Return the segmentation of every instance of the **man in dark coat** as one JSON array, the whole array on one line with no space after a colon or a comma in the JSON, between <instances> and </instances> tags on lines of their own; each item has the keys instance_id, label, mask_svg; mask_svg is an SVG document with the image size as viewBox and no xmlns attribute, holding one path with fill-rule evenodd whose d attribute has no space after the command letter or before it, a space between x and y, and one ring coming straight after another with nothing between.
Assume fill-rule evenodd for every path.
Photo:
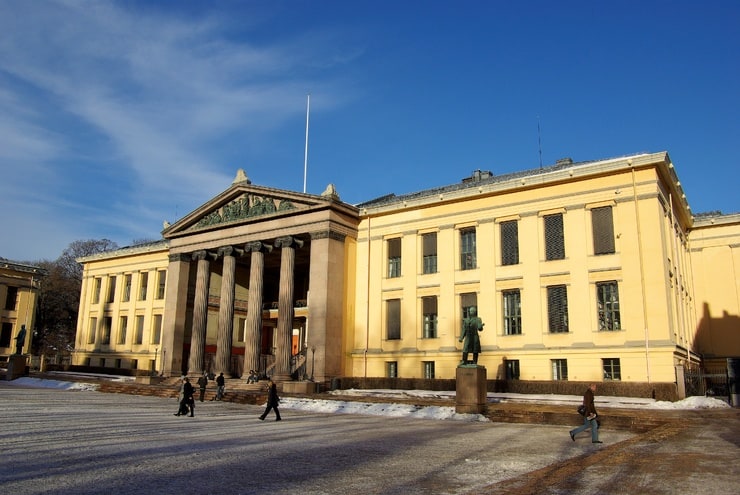
<instances>
[{"instance_id":1,"label":"man in dark coat","mask_svg":"<svg viewBox=\"0 0 740 495\"><path fill-rule=\"evenodd\" d=\"M598 419L598 415L595 408L594 401L594 393L596 390L596 384L591 384L584 394L583 401L583 406L585 407L584 422L581 426L570 431L570 436L573 441L575 441L575 435L591 427L592 443L603 443L599 440L598 433L599 426Z\"/></svg>"},{"instance_id":2,"label":"man in dark coat","mask_svg":"<svg viewBox=\"0 0 740 495\"><path fill-rule=\"evenodd\" d=\"M474 306L469 309L469 317L464 319L462 331L459 341L464 342L462 352L462 360L461 364L468 364L468 354L473 352L473 364L477 364L478 355L481 351L480 339L478 333L483 330L484 323L482 322L481 318L477 316L477 308Z\"/></svg>"},{"instance_id":3,"label":"man in dark coat","mask_svg":"<svg viewBox=\"0 0 740 495\"><path fill-rule=\"evenodd\" d=\"M204 399L207 385L208 381L207 372L204 371L202 376L199 377L198 382L197 382L199 387L200 393L199 400L204 403Z\"/></svg>"},{"instance_id":4,"label":"man in dark coat","mask_svg":"<svg viewBox=\"0 0 740 495\"><path fill-rule=\"evenodd\" d=\"M194 388L190 383L189 378L185 377L183 387L182 398L180 402L180 406L178 412L175 414L176 416L187 415L189 408L190 412L190 416L194 418L194 398L193 400Z\"/></svg>"},{"instance_id":5,"label":"man in dark coat","mask_svg":"<svg viewBox=\"0 0 740 495\"><path fill-rule=\"evenodd\" d=\"M216 397L211 400L222 400L224 392L225 383L225 379L224 376L222 371L216 379L217 387L217 393Z\"/></svg>"},{"instance_id":6,"label":"man in dark coat","mask_svg":"<svg viewBox=\"0 0 740 495\"><path fill-rule=\"evenodd\" d=\"M278 409L279 399L277 392L276 384L269 378L267 393L268 391L268 396L266 404L266 408L263 414L258 418L263 421L272 408L274 409L276 416L276 421L280 421L281 417Z\"/></svg>"}]
</instances>

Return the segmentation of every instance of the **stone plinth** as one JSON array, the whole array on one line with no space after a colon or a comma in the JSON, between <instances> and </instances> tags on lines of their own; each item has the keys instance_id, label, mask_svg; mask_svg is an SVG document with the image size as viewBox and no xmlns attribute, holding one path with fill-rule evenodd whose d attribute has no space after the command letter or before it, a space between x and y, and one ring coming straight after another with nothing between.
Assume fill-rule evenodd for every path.
<instances>
[{"instance_id":1,"label":"stone plinth","mask_svg":"<svg viewBox=\"0 0 740 495\"><path fill-rule=\"evenodd\" d=\"M26 372L27 360L27 356L15 354L8 357L8 361L6 377L6 380L13 380L22 376L25 376Z\"/></svg>"},{"instance_id":2,"label":"stone plinth","mask_svg":"<svg viewBox=\"0 0 740 495\"><path fill-rule=\"evenodd\" d=\"M318 383L314 382L306 381L287 381L282 383L282 390L284 393L307 394L312 394L317 392L318 388Z\"/></svg>"},{"instance_id":3,"label":"stone plinth","mask_svg":"<svg viewBox=\"0 0 740 495\"><path fill-rule=\"evenodd\" d=\"M463 414L479 414L484 413L486 409L487 387L487 372L485 366L471 365L461 365L457 367L456 376L456 412Z\"/></svg>"}]
</instances>

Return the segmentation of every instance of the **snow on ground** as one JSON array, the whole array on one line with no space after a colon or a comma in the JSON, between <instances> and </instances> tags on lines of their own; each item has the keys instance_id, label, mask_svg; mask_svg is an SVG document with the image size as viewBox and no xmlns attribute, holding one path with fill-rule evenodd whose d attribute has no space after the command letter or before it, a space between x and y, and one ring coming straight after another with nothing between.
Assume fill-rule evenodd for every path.
<instances>
[{"instance_id":1,"label":"snow on ground","mask_svg":"<svg viewBox=\"0 0 740 495\"><path fill-rule=\"evenodd\" d=\"M362 414L366 415L464 421L475 422L489 420L482 415L476 414L457 414L454 407L434 406L418 406L400 403L380 403L352 401L352 397L376 397L385 399L422 398L434 398L454 400L455 391L398 390L376 389L368 390L351 389L330 391L330 395L346 398L348 400L328 400L292 397L281 398L281 408L321 413ZM705 397L690 397L680 401L673 402L627 397L607 397L597 396L596 403L598 407L609 407L655 409L694 409L727 408L732 407L726 402L715 398ZM559 395L537 395L488 393L488 401L492 403L517 402L556 404L578 404L583 399L579 396ZM6 383L12 385L72 391L97 391L97 384L72 382L26 377L22 377Z\"/></svg>"}]
</instances>

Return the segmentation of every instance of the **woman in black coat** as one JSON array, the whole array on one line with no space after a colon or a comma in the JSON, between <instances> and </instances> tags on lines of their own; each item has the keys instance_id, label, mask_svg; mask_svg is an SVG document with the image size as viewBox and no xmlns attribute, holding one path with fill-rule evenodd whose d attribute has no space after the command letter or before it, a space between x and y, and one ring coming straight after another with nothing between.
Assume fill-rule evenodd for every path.
<instances>
[{"instance_id":1,"label":"woman in black coat","mask_svg":"<svg viewBox=\"0 0 740 495\"><path fill-rule=\"evenodd\" d=\"M268 396L266 404L266 408L263 414L258 418L263 421L272 408L274 409L276 416L276 421L280 421L281 419L280 413L278 408L279 400L280 400L277 393L276 385L270 378L268 381Z\"/></svg>"}]
</instances>

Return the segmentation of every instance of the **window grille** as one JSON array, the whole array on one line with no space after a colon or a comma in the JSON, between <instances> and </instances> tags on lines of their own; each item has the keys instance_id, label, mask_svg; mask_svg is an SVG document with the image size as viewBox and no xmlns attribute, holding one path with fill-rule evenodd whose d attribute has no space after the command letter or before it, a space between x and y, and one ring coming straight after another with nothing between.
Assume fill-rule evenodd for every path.
<instances>
[{"instance_id":1,"label":"window grille","mask_svg":"<svg viewBox=\"0 0 740 495\"><path fill-rule=\"evenodd\" d=\"M567 359L551 359L552 369L552 379L564 381L568 380Z\"/></svg>"},{"instance_id":2,"label":"window grille","mask_svg":"<svg viewBox=\"0 0 740 495\"><path fill-rule=\"evenodd\" d=\"M615 252L615 247L613 221L612 207L609 206L605 207L595 208L591 210L592 222L594 252L595 255L607 254L611 254Z\"/></svg>"},{"instance_id":3,"label":"window grille","mask_svg":"<svg viewBox=\"0 0 740 495\"><path fill-rule=\"evenodd\" d=\"M389 340L396 340L401 338L401 322L400 299L392 299L387 301L386 302L386 316L387 338Z\"/></svg>"},{"instance_id":4,"label":"window grille","mask_svg":"<svg viewBox=\"0 0 740 495\"><path fill-rule=\"evenodd\" d=\"M621 373L620 358L605 358L602 360L603 364L603 368L604 380L617 381L621 380Z\"/></svg>"},{"instance_id":5,"label":"window grille","mask_svg":"<svg viewBox=\"0 0 740 495\"><path fill-rule=\"evenodd\" d=\"M564 239L563 218L563 214L544 215L545 237L546 260L557 260L565 258Z\"/></svg>"},{"instance_id":6,"label":"window grille","mask_svg":"<svg viewBox=\"0 0 740 495\"><path fill-rule=\"evenodd\" d=\"M466 270L475 269L477 265L476 262L476 232L475 228L467 228L460 231L461 251L461 270Z\"/></svg>"},{"instance_id":7,"label":"window grille","mask_svg":"<svg viewBox=\"0 0 740 495\"><path fill-rule=\"evenodd\" d=\"M518 221L515 220L511 221L507 221L500 224L502 265L515 265L519 263L518 232Z\"/></svg>"},{"instance_id":8,"label":"window grille","mask_svg":"<svg viewBox=\"0 0 740 495\"><path fill-rule=\"evenodd\" d=\"M621 324L619 303L618 286L616 281L610 281L596 284L597 293L598 321L600 331L612 331L621 329Z\"/></svg>"},{"instance_id":9,"label":"window grille","mask_svg":"<svg viewBox=\"0 0 740 495\"><path fill-rule=\"evenodd\" d=\"M517 288L516 290L503 291L503 307L504 329L505 335L518 335L522 333L521 322L521 299L520 292Z\"/></svg>"},{"instance_id":10,"label":"window grille","mask_svg":"<svg viewBox=\"0 0 740 495\"><path fill-rule=\"evenodd\" d=\"M565 285L560 285L556 286L551 286L547 288L548 311L548 324L550 333L565 333L569 331L568 326L568 314L567 289Z\"/></svg>"},{"instance_id":11,"label":"window grille","mask_svg":"<svg viewBox=\"0 0 740 495\"><path fill-rule=\"evenodd\" d=\"M422 234L423 258L423 273L426 274L437 273L437 232L433 233Z\"/></svg>"},{"instance_id":12,"label":"window grille","mask_svg":"<svg viewBox=\"0 0 740 495\"><path fill-rule=\"evenodd\" d=\"M423 325L423 338L437 338L437 322L438 318L437 307L437 296L422 297Z\"/></svg>"},{"instance_id":13,"label":"window grille","mask_svg":"<svg viewBox=\"0 0 740 495\"><path fill-rule=\"evenodd\" d=\"M388 278L395 278L401 276L401 238L395 238L387 240L388 256Z\"/></svg>"}]
</instances>

